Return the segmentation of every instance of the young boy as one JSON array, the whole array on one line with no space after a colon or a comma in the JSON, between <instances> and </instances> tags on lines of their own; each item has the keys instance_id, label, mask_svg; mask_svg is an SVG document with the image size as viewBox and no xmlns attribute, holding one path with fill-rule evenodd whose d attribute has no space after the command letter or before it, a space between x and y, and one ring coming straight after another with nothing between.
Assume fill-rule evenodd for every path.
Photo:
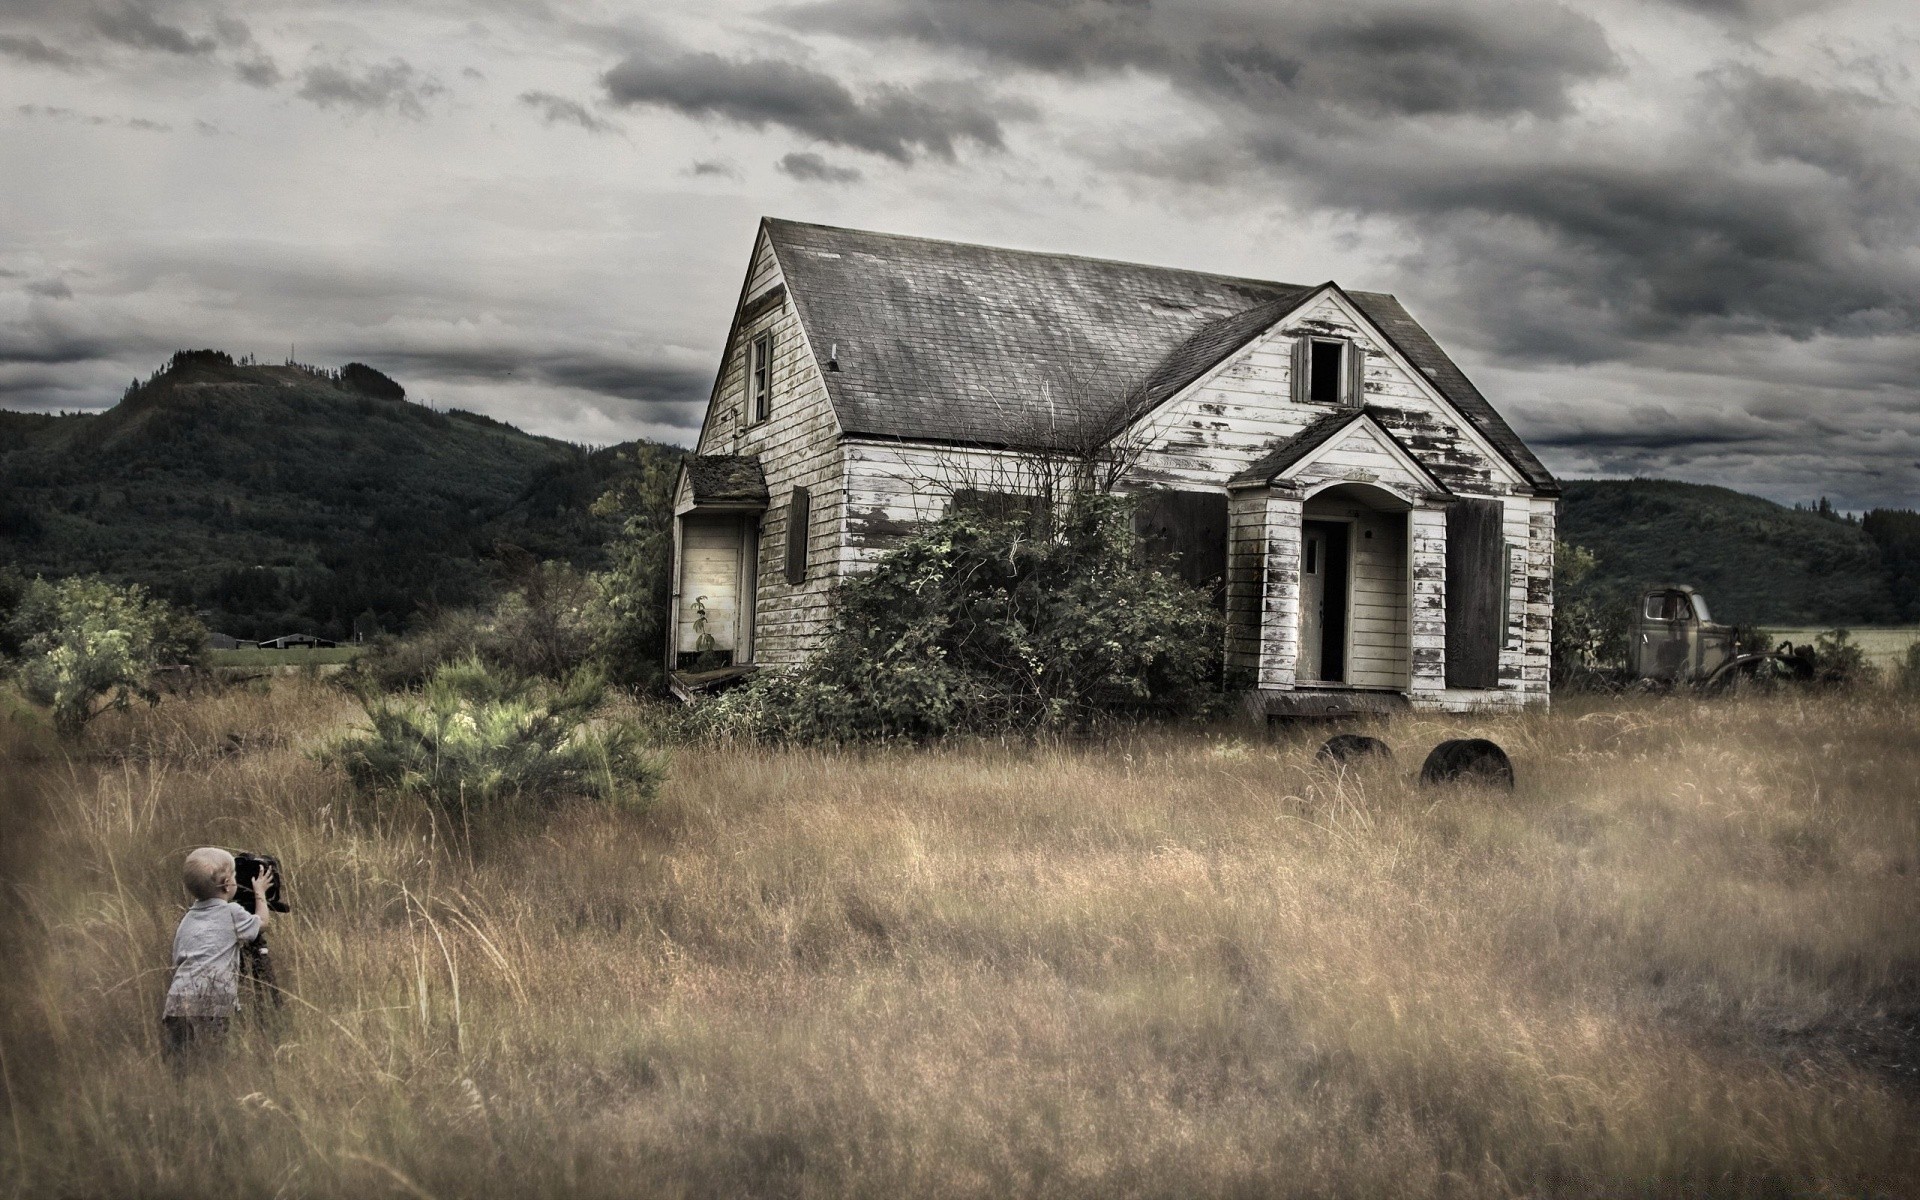
<instances>
[{"instance_id":1,"label":"young boy","mask_svg":"<svg viewBox=\"0 0 1920 1200\"><path fill-rule=\"evenodd\" d=\"M238 888L233 855L221 848L203 847L188 854L183 871L185 887L196 900L182 918L173 943L173 976L162 1017L167 1054L178 1058L197 1048L210 1048L221 1041L238 1003L238 964L241 944L254 942L270 922L267 894L274 877L271 869L263 869L253 883L256 910L251 913L231 901Z\"/></svg>"}]
</instances>

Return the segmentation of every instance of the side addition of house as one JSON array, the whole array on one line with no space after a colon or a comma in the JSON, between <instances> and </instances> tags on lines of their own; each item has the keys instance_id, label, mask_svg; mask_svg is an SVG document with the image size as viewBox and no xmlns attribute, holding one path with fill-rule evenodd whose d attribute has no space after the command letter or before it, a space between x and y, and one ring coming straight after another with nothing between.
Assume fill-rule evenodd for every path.
<instances>
[{"instance_id":1,"label":"side addition of house","mask_svg":"<svg viewBox=\"0 0 1920 1200\"><path fill-rule=\"evenodd\" d=\"M1027 490L1034 463L1099 444L1125 448L1121 490L1136 494L1139 531L1188 580L1210 587L1225 615L1224 674L1271 716L1417 708L1457 711L1546 703L1557 482L1397 298L1325 284L1302 286L1150 266L936 241L765 219L760 226L696 450L681 470L677 494L668 664L681 693L752 670L791 668L813 652L829 623L835 585L952 503Z\"/></svg>"}]
</instances>

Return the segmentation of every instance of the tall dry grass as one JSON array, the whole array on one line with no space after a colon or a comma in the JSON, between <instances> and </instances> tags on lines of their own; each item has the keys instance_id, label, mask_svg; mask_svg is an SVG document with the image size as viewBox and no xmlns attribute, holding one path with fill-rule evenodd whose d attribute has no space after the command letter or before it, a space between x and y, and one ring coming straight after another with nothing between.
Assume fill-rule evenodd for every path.
<instances>
[{"instance_id":1,"label":"tall dry grass","mask_svg":"<svg viewBox=\"0 0 1920 1200\"><path fill-rule=\"evenodd\" d=\"M4 727L9 902L0 1183L13 1195L1058 1196L1898 1195L1919 1193L1920 706L1886 697L1598 701L1514 720L1406 719L1384 728L1399 761L1345 774L1314 765L1311 740L1268 742L1248 731L1144 734L1105 744L844 753L680 750L660 807L642 818L579 807L541 824L449 832L411 811L359 801L306 752L353 717L350 704L320 686L290 680L268 695L236 692L100 720L92 757L74 758L19 725ZM159 1059L157 1020L185 850L209 842L274 851L286 864L296 908L270 933L291 997L280 1028L247 1034L228 1060L177 1079ZM1425 747L1468 732L1495 736L1515 754L1517 791L1424 791L1408 781Z\"/></svg>"}]
</instances>

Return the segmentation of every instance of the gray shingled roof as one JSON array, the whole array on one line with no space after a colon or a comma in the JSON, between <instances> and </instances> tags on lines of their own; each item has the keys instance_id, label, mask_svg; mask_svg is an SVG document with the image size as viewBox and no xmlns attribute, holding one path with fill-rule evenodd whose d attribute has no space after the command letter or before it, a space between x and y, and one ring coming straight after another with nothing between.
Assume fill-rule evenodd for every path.
<instances>
[{"instance_id":1,"label":"gray shingled roof","mask_svg":"<svg viewBox=\"0 0 1920 1200\"><path fill-rule=\"evenodd\" d=\"M767 503L769 492L758 457L749 455L690 455L685 460L695 503L722 502L737 503L750 502Z\"/></svg>"},{"instance_id":2,"label":"gray shingled roof","mask_svg":"<svg viewBox=\"0 0 1920 1200\"><path fill-rule=\"evenodd\" d=\"M768 218L765 223L793 301L823 368L832 352L838 367L823 374L841 427L848 434L965 444L1068 447L1113 431L1135 413L1182 389L1299 304L1317 288L1201 272L858 231ZM1559 490L1553 478L1425 331L1390 294L1346 292L1419 370L1540 489Z\"/></svg>"}]
</instances>

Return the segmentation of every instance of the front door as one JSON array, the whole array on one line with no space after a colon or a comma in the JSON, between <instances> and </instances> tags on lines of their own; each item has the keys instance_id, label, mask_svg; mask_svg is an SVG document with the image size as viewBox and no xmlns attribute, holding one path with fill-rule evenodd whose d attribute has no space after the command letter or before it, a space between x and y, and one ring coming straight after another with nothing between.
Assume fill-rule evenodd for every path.
<instances>
[{"instance_id":1,"label":"front door","mask_svg":"<svg viewBox=\"0 0 1920 1200\"><path fill-rule=\"evenodd\" d=\"M1348 566L1348 526L1339 522L1306 521L1302 527L1300 641L1295 676L1299 682L1345 682Z\"/></svg>"},{"instance_id":2,"label":"front door","mask_svg":"<svg viewBox=\"0 0 1920 1200\"><path fill-rule=\"evenodd\" d=\"M1300 613L1300 631L1296 678L1302 681L1321 679L1322 639L1324 620L1326 544L1325 530L1309 526L1303 531L1301 566Z\"/></svg>"}]
</instances>

